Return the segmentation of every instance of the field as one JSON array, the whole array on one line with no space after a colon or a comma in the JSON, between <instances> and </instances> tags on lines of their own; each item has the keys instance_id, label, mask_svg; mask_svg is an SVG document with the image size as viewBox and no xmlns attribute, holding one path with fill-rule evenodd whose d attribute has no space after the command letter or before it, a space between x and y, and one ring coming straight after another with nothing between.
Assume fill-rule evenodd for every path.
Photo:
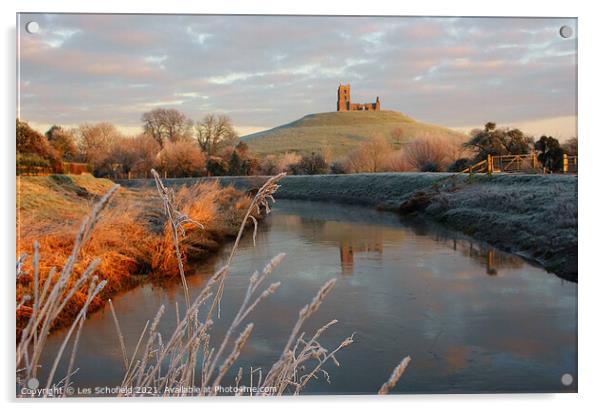
<instances>
[{"instance_id":1,"label":"field","mask_svg":"<svg viewBox=\"0 0 602 411\"><path fill-rule=\"evenodd\" d=\"M464 134L442 127L418 122L404 114L393 111L381 111L379 112L334 112L311 114L293 122L261 132L242 137L252 150L259 155L276 154L291 152L306 154L313 152L322 152L327 148L334 159L343 156L365 140L375 135L380 135L388 139L394 149L399 149L404 142L412 139L417 136L434 135L446 138L464 138ZM401 129L401 133L398 139L392 136L392 132L397 129Z\"/></svg>"}]
</instances>

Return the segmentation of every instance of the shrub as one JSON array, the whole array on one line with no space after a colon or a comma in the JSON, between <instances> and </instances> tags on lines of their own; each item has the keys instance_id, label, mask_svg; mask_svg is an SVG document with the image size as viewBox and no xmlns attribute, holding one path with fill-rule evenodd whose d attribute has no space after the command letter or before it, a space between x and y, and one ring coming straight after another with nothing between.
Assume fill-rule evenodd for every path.
<instances>
[{"instance_id":1,"label":"shrub","mask_svg":"<svg viewBox=\"0 0 602 411\"><path fill-rule=\"evenodd\" d=\"M262 174L267 175L273 175L277 174L276 164L277 160L275 155L267 155L262 161L260 165L260 169Z\"/></svg>"},{"instance_id":2,"label":"shrub","mask_svg":"<svg viewBox=\"0 0 602 411\"><path fill-rule=\"evenodd\" d=\"M228 174L228 162L220 157L216 156L211 156L207 161L207 166L206 164L207 171L210 176L223 176Z\"/></svg>"},{"instance_id":3,"label":"shrub","mask_svg":"<svg viewBox=\"0 0 602 411\"><path fill-rule=\"evenodd\" d=\"M373 136L372 138L362 143L348 155L346 162L346 168L351 172L359 173L360 172L377 172L384 171L389 167L391 148L388 142L381 136Z\"/></svg>"},{"instance_id":4,"label":"shrub","mask_svg":"<svg viewBox=\"0 0 602 411\"><path fill-rule=\"evenodd\" d=\"M348 172L347 166L345 161L337 160L332 163L330 167L330 170L332 174L347 174Z\"/></svg>"},{"instance_id":5,"label":"shrub","mask_svg":"<svg viewBox=\"0 0 602 411\"><path fill-rule=\"evenodd\" d=\"M389 163L389 170L396 172L405 172L415 170L409 162L406 154L404 150L399 150L390 154Z\"/></svg>"},{"instance_id":6,"label":"shrub","mask_svg":"<svg viewBox=\"0 0 602 411\"><path fill-rule=\"evenodd\" d=\"M465 158L460 158L455 161L449 165L447 171L452 172L460 172L464 170L470 166L471 165L471 161L469 159Z\"/></svg>"},{"instance_id":7,"label":"shrub","mask_svg":"<svg viewBox=\"0 0 602 411\"><path fill-rule=\"evenodd\" d=\"M539 151L538 159L544 168L544 171L554 172L561 171L563 167L563 156L564 152L559 143L558 140L550 136L542 136L535 144L535 149Z\"/></svg>"},{"instance_id":8,"label":"shrub","mask_svg":"<svg viewBox=\"0 0 602 411\"><path fill-rule=\"evenodd\" d=\"M329 166L322 155L318 153L311 153L310 155L306 155L302 156L300 162L296 164L291 167L293 174L306 174L310 175L321 174L327 174L329 170Z\"/></svg>"},{"instance_id":9,"label":"shrub","mask_svg":"<svg viewBox=\"0 0 602 411\"><path fill-rule=\"evenodd\" d=\"M448 158L448 154L451 144L442 138L430 136L424 136L424 137L416 139L405 146L405 151L409 164L417 170L425 171L427 170L432 171L434 170L439 171L445 169L445 165L449 162Z\"/></svg>"},{"instance_id":10,"label":"shrub","mask_svg":"<svg viewBox=\"0 0 602 411\"><path fill-rule=\"evenodd\" d=\"M430 162L427 162L421 166L420 171L423 172L438 172L442 171L440 167L440 164L438 164Z\"/></svg>"},{"instance_id":11,"label":"shrub","mask_svg":"<svg viewBox=\"0 0 602 411\"><path fill-rule=\"evenodd\" d=\"M39 158L46 159L52 167L60 163L60 156L50 145L46 137L30 127L28 124L17 119L16 128L16 149L17 153L35 155Z\"/></svg>"},{"instance_id":12,"label":"shrub","mask_svg":"<svg viewBox=\"0 0 602 411\"><path fill-rule=\"evenodd\" d=\"M498 128L494 122L487 122L483 129L476 129L471 132L471 137L469 141L465 143L465 147L471 149L475 154L474 161L477 162L486 159L488 154L489 155L525 154L530 152L533 144L533 139L525 135L520 129Z\"/></svg>"},{"instance_id":13,"label":"shrub","mask_svg":"<svg viewBox=\"0 0 602 411\"><path fill-rule=\"evenodd\" d=\"M280 157L276 164L276 174L284 172L291 172L291 167L295 164L299 163L301 160L301 156L296 153L290 153L286 152L282 157Z\"/></svg>"},{"instance_id":14,"label":"shrub","mask_svg":"<svg viewBox=\"0 0 602 411\"><path fill-rule=\"evenodd\" d=\"M50 163L48 159L43 158L37 154L33 153L17 153L16 164L17 174L36 174L42 169L50 169Z\"/></svg>"},{"instance_id":15,"label":"shrub","mask_svg":"<svg viewBox=\"0 0 602 411\"><path fill-rule=\"evenodd\" d=\"M573 137L569 139L561 146L564 152L565 153L570 156L574 156L578 155L578 139L577 137Z\"/></svg>"},{"instance_id":16,"label":"shrub","mask_svg":"<svg viewBox=\"0 0 602 411\"><path fill-rule=\"evenodd\" d=\"M205 171L206 159L204 154L197 145L191 141L186 140L173 142L168 141L164 143L164 147L158 155L158 167L170 177L197 177L203 175Z\"/></svg>"},{"instance_id":17,"label":"shrub","mask_svg":"<svg viewBox=\"0 0 602 411\"><path fill-rule=\"evenodd\" d=\"M46 136L50 144L62 159L70 161L77 160L79 153L74 136L72 131L65 130L59 126L54 125L46 132Z\"/></svg>"}]
</instances>

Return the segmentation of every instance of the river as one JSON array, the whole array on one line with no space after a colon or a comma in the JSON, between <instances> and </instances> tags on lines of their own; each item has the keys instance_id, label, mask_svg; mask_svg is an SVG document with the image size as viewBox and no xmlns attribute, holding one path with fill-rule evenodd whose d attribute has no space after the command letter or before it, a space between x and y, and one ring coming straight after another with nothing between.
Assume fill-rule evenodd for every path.
<instances>
[{"instance_id":1,"label":"river","mask_svg":"<svg viewBox=\"0 0 602 411\"><path fill-rule=\"evenodd\" d=\"M319 203L280 200L276 203L273 211L260 225L254 247L250 234L244 237L228 278L222 305L222 319L216 324L213 339L223 333L225 323L237 308L252 272L261 269L270 258L281 252L287 253L284 261L271 275L270 280L283 282L276 293L258 307L249 318L256 326L238 363L247 372L250 366L266 368L278 357L302 306L310 301L322 284L332 277L337 279L337 285L307 327L311 330L333 319L340 321L321 338L324 346L333 347L353 332L355 342L337 356L341 367L329 363L330 384L322 378L308 386L306 393L375 393L403 356L410 355L413 360L394 391L406 393L543 392L577 391L577 284L565 281L524 260L435 225L400 219L397 215L365 208ZM73 379L77 387L114 386L121 381L123 367L119 345L109 307L91 315L83 329L76 363L80 370ZM146 321L152 319L160 304L165 304L166 313L160 329L166 336L175 324L175 303L185 307L181 284L176 281L166 286L147 284L115 297L114 303L125 338L128 351L132 352ZM230 248L226 246L221 253L201 265L187 280L193 297L203 287L209 275L222 265ZM47 354L55 353L65 331L59 331L50 337ZM566 387L560 380L565 373L573 377L573 383Z\"/></svg>"}]
</instances>

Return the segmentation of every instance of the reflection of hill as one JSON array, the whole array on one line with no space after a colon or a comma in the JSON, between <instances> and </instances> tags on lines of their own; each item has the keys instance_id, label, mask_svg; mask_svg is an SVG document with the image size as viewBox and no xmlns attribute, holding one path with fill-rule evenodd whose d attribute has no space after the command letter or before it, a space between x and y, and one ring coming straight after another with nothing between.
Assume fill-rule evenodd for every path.
<instances>
[{"instance_id":1,"label":"reflection of hill","mask_svg":"<svg viewBox=\"0 0 602 411\"><path fill-rule=\"evenodd\" d=\"M422 221L408 225L416 235L429 237L438 243L443 243L451 248L476 261L485 268L486 275L498 275L498 270L505 268L520 268L525 264L525 260L518 256L501 251L486 243L475 240L461 233L440 227L439 224Z\"/></svg>"},{"instance_id":2,"label":"reflection of hill","mask_svg":"<svg viewBox=\"0 0 602 411\"><path fill-rule=\"evenodd\" d=\"M498 274L498 270L504 268L519 268L524 265L524 261L519 257L500 251L486 244L480 244L468 240L462 241L455 240L443 240L447 243L451 243L452 249L459 251L465 256L467 256L476 261L486 268L486 273L493 276Z\"/></svg>"},{"instance_id":3,"label":"reflection of hill","mask_svg":"<svg viewBox=\"0 0 602 411\"><path fill-rule=\"evenodd\" d=\"M328 243L339 247L342 271L345 275L353 273L355 256L360 253L373 253L377 256L382 256L386 243L393 244L405 242L406 230L410 229L413 234L420 237L427 237L435 241L432 246L443 244L479 263L487 275L498 275L499 270L505 268L518 268L524 265L524 260L517 256L500 251L484 243L476 241L462 234L443 228L437 224L405 219L401 220L393 213L380 212L362 207L323 203L323 207L315 208L315 203L298 201L279 201L275 212L271 218L280 225L290 226L310 243ZM427 242L421 247L429 247Z\"/></svg>"},{"instance_id":4,"label":"reflection of hill","mask_svg":"<svg viewBox=\"0 0 602 411\"><path fill-rule=\"evenodd\" d=\"M358 253L368 253L375 252L381 257L383 253L383 246L382 242L374 242L366 241L360 244L355 244L351 241L342 241L339 245L342 273L349 275L353 273L354 265L354 255Z\"/></svg>"},{"instance_id":5,"label":"reflection of hill","mask_svg":"<svg viewBox=\"0 0 602 411\"><path fill-rule=\"evenodd\" d=\"M273 213L273 223L289 227L297 232L309 242L316 244L325 243L339 246L341 265L343 274L353 274L354 256L359 253L375 253L380 257L384 251L384 242L400 242L404 240L404 234L402 230L374 224L367 224L336 221L328 221L295 215L279 213Z\"/></svg>"}]
</instances>

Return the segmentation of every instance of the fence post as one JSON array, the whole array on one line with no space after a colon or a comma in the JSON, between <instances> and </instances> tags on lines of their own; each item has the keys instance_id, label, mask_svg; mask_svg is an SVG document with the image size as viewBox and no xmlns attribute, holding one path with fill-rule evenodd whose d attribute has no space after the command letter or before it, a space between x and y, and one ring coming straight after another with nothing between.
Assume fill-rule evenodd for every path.
<instances>
[{"instance_id":1,"label":"fence post","mask_svg":"<svg viewBox=\"0 0 602 411\"><path fill-rule=\"evenodd\" d=\"M487 170L488 174L491 174L493 171L493 158L491 154L488 154L487 157Z\"/></svg>"},{"instance_id":2,"label":"fence post","mask_svg":"<svg viewBox=\"0 0 602 411\"><path fill-rule=\"evenodd\" d=\"M563 173L566 174L568 173L569 165L568 159L568 155L565 153L563 155Z\"/></svg>"}]
</instances>

